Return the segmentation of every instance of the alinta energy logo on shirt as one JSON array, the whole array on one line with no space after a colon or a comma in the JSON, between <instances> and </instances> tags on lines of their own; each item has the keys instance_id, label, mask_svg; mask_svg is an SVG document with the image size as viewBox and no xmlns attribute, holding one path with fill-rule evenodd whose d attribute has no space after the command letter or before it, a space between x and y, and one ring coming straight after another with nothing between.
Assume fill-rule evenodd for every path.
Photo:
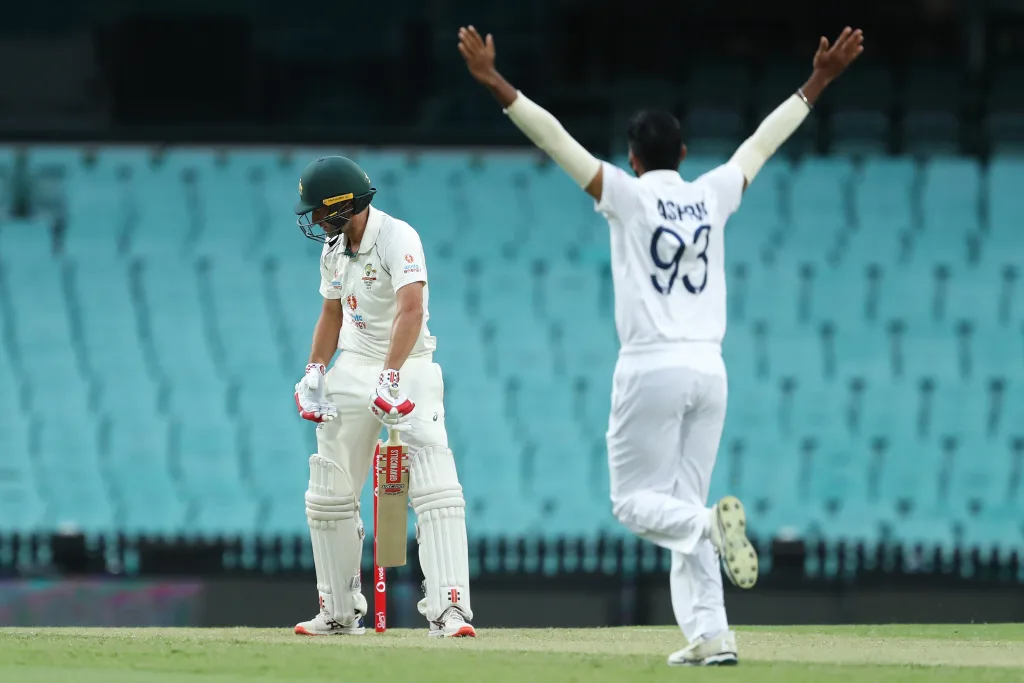
<instances>
[{"instance_id":1,"label":"alinta energy logo on shirt","mask_svg":"<svg viewBox=\"0 0 1024 683\"><path fill-rule=\"evenodd\" d=\"M359 329L366 329L367 325L362 315L355 312L358 306L358 301L356 296L352 295L348 295L345 300L348 306L353 313L351 315L352 321L355 327Z\"/></svg>"},{"instance_id":2,"label":"alinta energy logo on shirt","mask_svg":"<svg viewBox=\"0 0 1024 683\"><path fill-rule=\"evenodd\" d=\"M415 258L411 254L407 254L403 257L407 264L404 268L404 273L416 272L420 272L420 268L419 264L415 263Z\"/></svg>"}]
</instances>

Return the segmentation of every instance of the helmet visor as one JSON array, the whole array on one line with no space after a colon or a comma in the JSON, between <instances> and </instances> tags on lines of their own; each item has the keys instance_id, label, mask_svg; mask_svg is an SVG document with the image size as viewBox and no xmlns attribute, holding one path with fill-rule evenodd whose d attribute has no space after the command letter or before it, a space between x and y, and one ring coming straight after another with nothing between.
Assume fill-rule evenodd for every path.
<instances>
[{"instance_id":1,"label":"helmet visor","mask_svg":"<svg viewBox=\"0 0 1024 683\"><path fill-rule=\"evenodd\" d=\"M350 220L353 214L353 202L349 200L336 207L318 207L306 213L298 215L297 224L306 236L314 241L325 242L341 233L342 229Z\"/></svg>"}]
</instances>

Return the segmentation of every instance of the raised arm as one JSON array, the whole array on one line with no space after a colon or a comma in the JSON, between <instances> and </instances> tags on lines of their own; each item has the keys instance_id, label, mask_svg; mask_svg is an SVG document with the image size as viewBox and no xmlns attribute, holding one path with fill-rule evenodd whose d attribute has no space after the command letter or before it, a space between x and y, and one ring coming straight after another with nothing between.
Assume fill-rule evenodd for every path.
<instances>
[{"instance_id":1,"label":"raised arm","mask_svg":"<svg viewBox=\"0 0 1024 683\"><path fill-rule=\"evenodd\" d=\"M495 48L493 36L488 34L485 41L473 26L459 29L459 49L472 76L489 90L515 125L538 147L544 151L584 190L598 201L601 197L603 181L601 163L575 140L551 114L515 89L495 68Z\"/></svg>"},{"instance_id":2,"label":"raised arm","mask_svg":"<svg viewBox=\"0 0 1024 683\"><path fill-rule=\"evenodd\" d=\"M863 51L863 34L860 29L854 30L847 26L831 47L825 37L820 37L819 46L813 60L813 70L811 76L798 90L771 113L765 119L751 137L741 144L731 159L742 170L745 179L744 191L763 165L798 128L811 110L824 89L848 67Z\"/></svg>"}]
</instances>

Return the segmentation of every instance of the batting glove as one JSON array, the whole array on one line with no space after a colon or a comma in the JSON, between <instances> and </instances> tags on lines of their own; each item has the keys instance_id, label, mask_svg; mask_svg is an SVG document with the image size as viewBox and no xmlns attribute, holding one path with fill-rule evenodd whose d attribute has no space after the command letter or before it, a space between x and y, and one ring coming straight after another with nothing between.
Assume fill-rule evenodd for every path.
<instances>
[{"instance_id":1,"label":"batting glove","mask_svg":"<svg viewBox=\"0 0 1024 683\"><path fill-rule=\"evenodd\" d=\"M325 377L326 369L324 365L319 363L311 363L306 366L305 376L295 385L295 399L300 415L303 419L319 423L331 421L337 414L337 408L326 399L326 382Z\"/></svg>"},{"instance_id":2,"label":"batting glove","mask_svg":"<svg viewBox=\"0 0 1024 683\"><path fill-rule=\"evenodd\" d=\"M414 403L401 393L399 386L399 371L388 369L380 374L378 385L370 396L370 410L381 422L389 427L395 427L407 421L409 415L415 407Z\"/></svg>"}]
</instances>

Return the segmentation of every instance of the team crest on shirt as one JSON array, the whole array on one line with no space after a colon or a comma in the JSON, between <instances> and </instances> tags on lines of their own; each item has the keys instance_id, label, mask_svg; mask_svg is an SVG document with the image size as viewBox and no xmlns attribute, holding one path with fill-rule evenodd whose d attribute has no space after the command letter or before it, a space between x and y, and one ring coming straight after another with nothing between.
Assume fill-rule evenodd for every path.
<instances>
[{"instance_id":1,"label":"team crest on shirt","mask_svg":"<svg viewBox=\"0 0 1024 683\"><path fill-rule=\"evenodd\" d=\"M366 289L370 289L372 285L377 279L377 270L372 266L374 265L368 263L364 268L362 279Z\"/></svg>"}]
</instances>

